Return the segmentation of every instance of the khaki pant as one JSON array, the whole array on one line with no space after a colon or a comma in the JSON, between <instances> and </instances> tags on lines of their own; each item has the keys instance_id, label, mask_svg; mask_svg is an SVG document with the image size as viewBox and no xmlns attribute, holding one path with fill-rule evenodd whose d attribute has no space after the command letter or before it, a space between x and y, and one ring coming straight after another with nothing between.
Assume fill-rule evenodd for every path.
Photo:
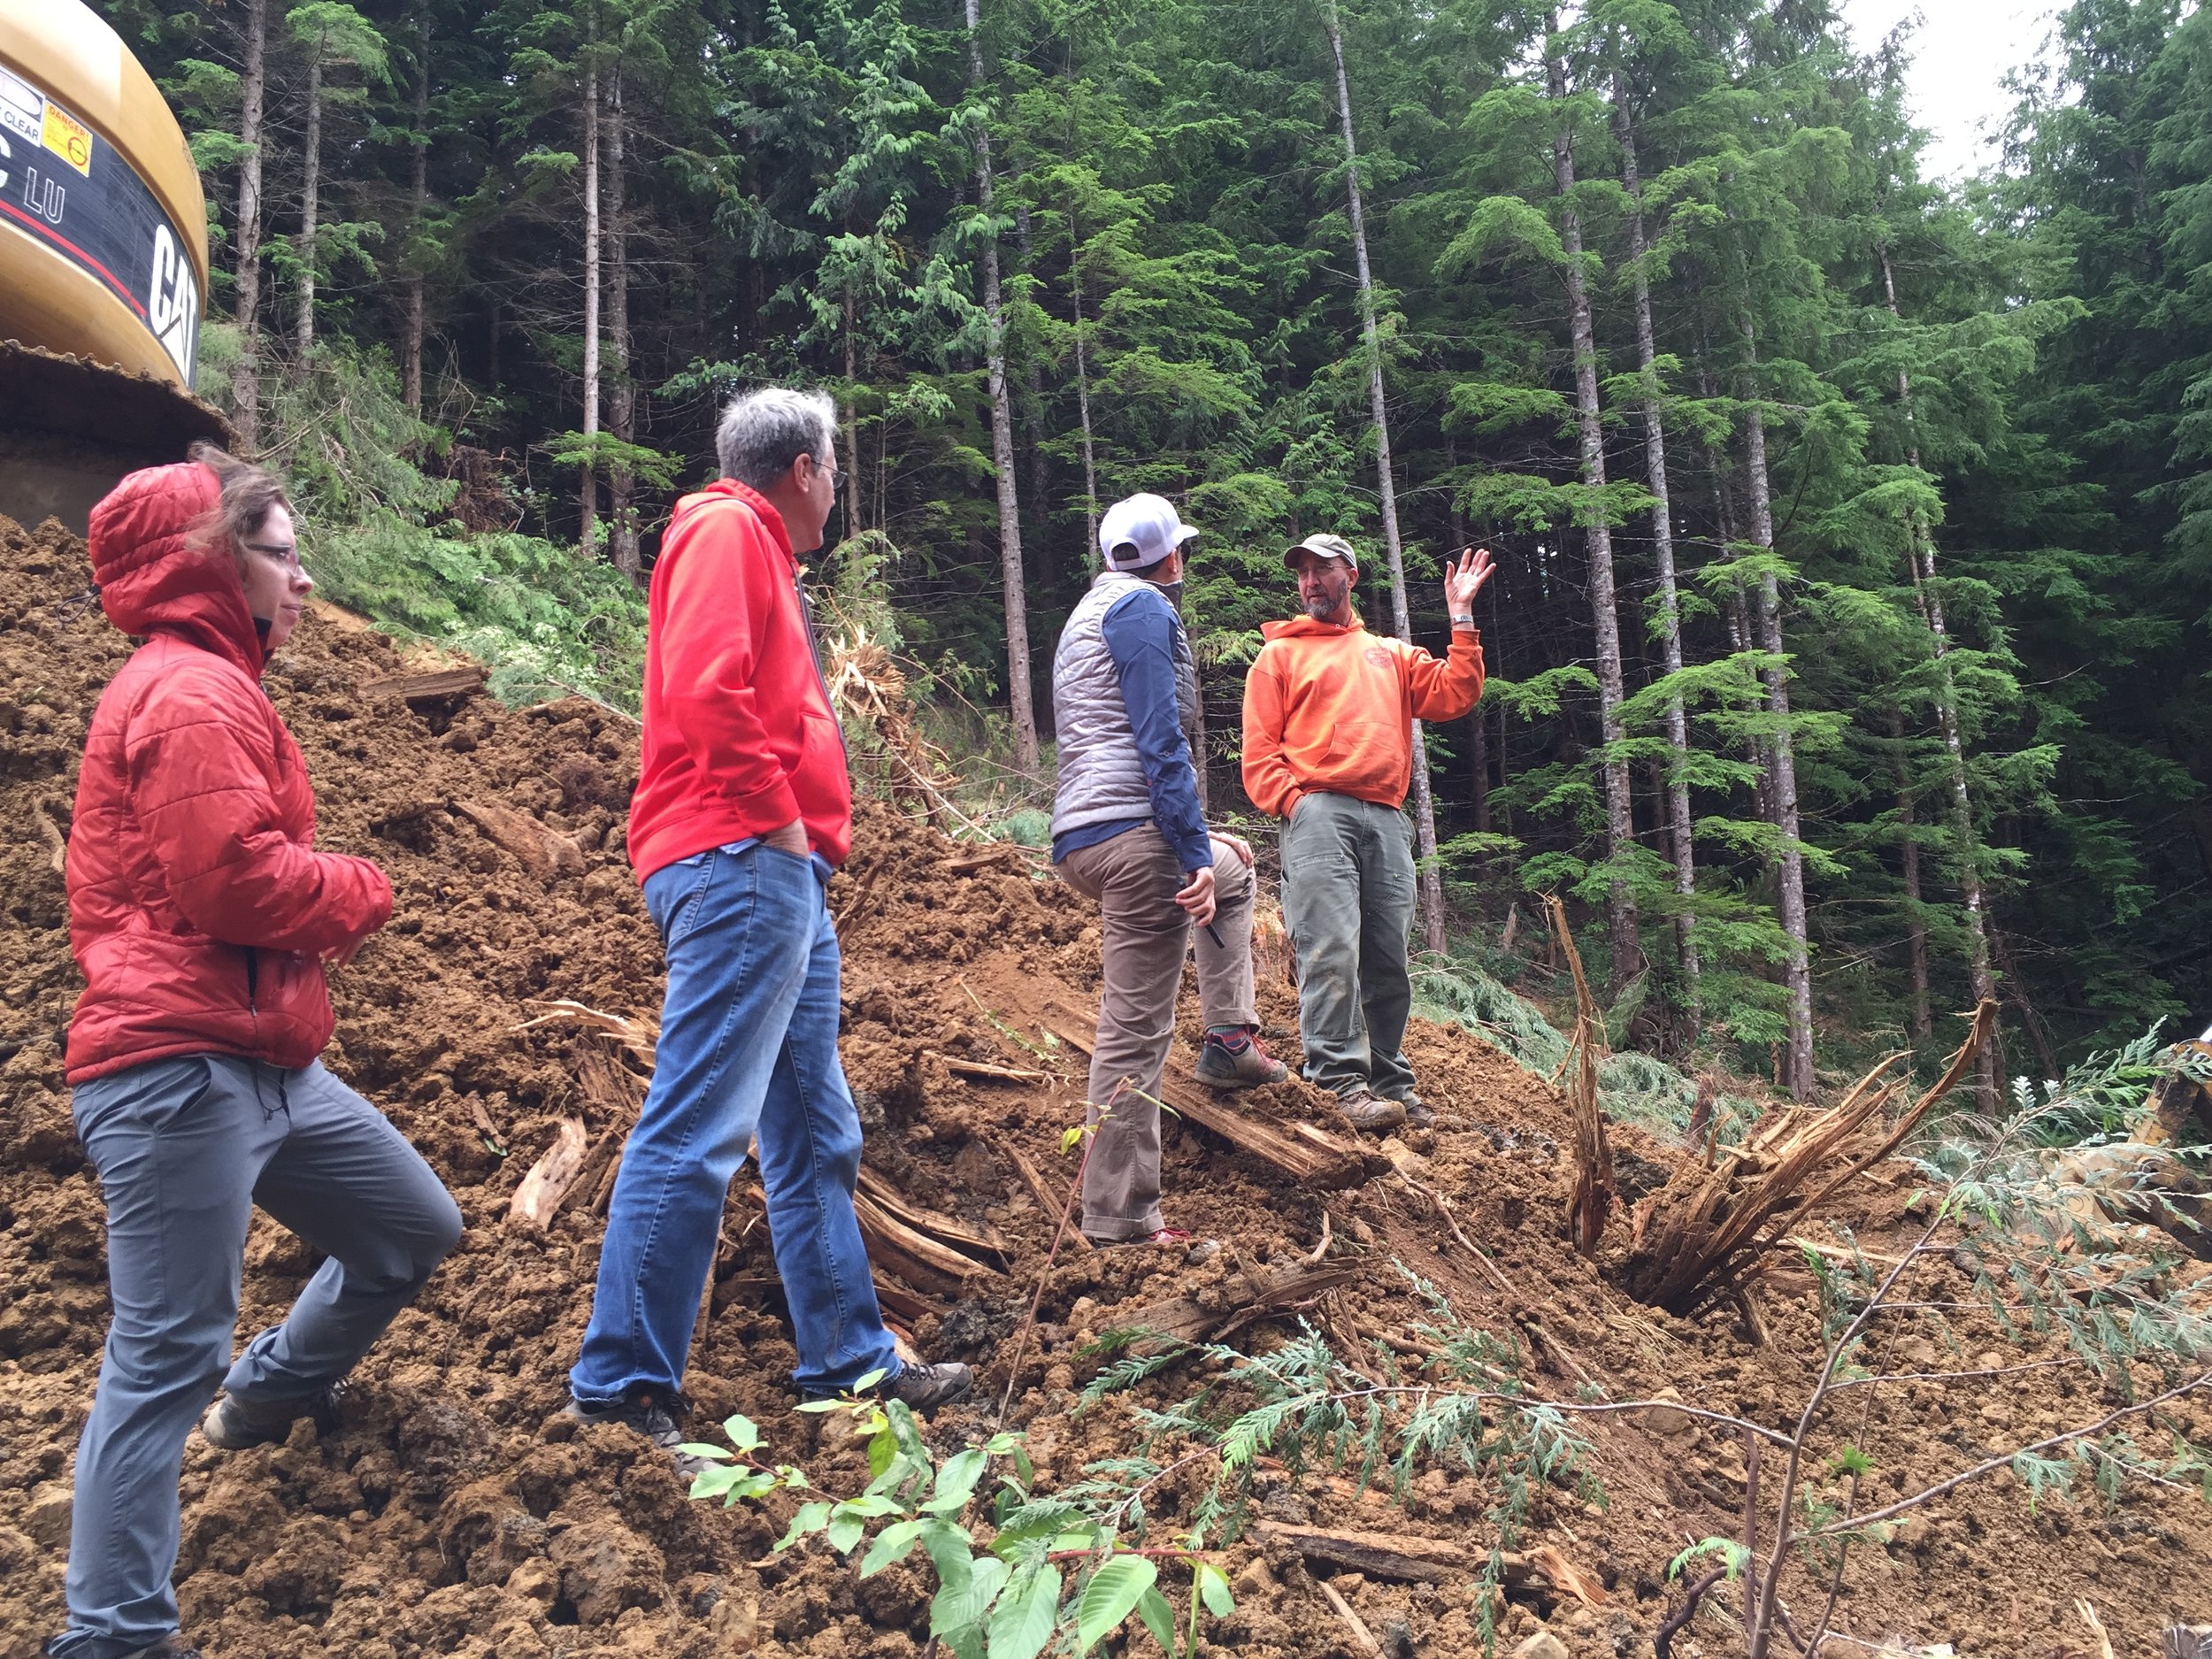
<instances>
[{"instance_id":1,"label":"khaki pant","mask_svg":"<svg viewBox=\"0 0 2212 1659\"><path fill-rule=\"evenodd\" d=\"M1161 1228L1159 1089L1173 1034L1182 964L1193 929L1173 896L1186 883L1178 858L1155 827L1148 824L1071 854L1056 867L1070 887L1101 904L1103 939L1102 998L1090 1073L1088 1123L1100 1125L1089 1152L1083 1187L1083 1231L1091 1239L1109 1242L1143 1237ZM1214 841L1217 946L1202 927L1196 931L1197 974L1202 1015L1206 1026L1256 1025L1250 941L1255 882L1252 872L1233 848ZM1114 1102L1102 1123L1101 1107Z\"/></svg>"}]
</instances>

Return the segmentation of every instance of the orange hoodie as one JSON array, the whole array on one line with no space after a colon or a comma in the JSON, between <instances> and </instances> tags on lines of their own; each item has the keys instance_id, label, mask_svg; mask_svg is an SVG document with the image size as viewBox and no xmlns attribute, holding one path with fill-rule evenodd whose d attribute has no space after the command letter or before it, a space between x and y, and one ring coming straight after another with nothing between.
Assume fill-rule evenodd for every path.
<instances>
[{"instance_id":1,"label":"orange hoodie","mask_svg":"<svg viewBox=\"0 0 2212 1659\"><path fill-rule=\"evenodd\" d=\"M1287 818L1302 795L1314 792L1343 795L1396 808L1402 805L1410 783L1410 721L1456 719L1473 709L1484 685L1484 663L1478 631L1455 629L1444 660L1396 638L1371 634L1361 621L1339 626L1302 617L1263 625L1264 643L1248 674L1243 706L1243 780L1248 795L1264 812Z\"/></svg>"}]
</instances>

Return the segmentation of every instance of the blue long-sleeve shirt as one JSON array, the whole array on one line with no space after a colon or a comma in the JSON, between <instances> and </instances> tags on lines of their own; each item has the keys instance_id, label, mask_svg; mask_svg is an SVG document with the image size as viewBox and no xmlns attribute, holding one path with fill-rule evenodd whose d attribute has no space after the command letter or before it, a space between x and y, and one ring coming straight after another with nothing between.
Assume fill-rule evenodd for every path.
<instances>
[{"instance_id":1,"label":"blue long-sleeve shirt","mask_svg":"<svg viewBox=\"0 0 2212 1659\"><path fill-rule=\"evenodd\" d=\"M1176 854L1186 873L1213 864L1211 844L1198 799L1195 772L1177 703L1174 641L1181 625L1166 596L1148 585L1115 603L1101 622L1102 635L1118 674L1123 699L1146 779L1156 827ZM1051 851L1056 864L1075 850L1103 841L1146 822L1138 818L1087 825L1056 838Z\"/></svg>"}]
</instances>

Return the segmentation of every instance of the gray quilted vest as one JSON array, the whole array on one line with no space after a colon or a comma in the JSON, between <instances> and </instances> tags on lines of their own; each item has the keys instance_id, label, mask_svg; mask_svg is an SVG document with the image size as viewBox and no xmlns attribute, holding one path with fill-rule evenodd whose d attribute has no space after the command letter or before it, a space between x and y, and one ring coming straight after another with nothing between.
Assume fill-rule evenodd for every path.
<instances>
[{"instance_id":1,"label":"gray quilted vest","mask_svg":"<svg viewBox=\"0 0 2212 1659\"><path fill-rule=\"evenodd\" d=\"M1102 634L1106 613L1122 596L1150 584L1125 572L1109 571L1101 573L1068 618L1055 655L1053 704L1057 739L1057 779L1051 829L1055 836L1093 824L1122 819L1149 819L1153 815L1149 792L1122 694L1119 675ZM1194 661L1179 618L1172 634L1179 723L1187 736L1197 728L1198 691Z\"/></svg>"}]
</instances>

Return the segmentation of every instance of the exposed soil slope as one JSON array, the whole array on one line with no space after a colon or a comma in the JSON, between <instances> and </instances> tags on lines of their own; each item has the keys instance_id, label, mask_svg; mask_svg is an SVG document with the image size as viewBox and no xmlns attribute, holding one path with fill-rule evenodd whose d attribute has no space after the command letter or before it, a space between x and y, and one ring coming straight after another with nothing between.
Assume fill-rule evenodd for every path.
<instances>
[{"instance_id":1,"label":"exposed soil slope","mask_svg":"<svg viewBox=\"0 0 2212 1659\"><path fill-rule=\"evenodd\" d=\"M926 1647L927 1582L910 1567L865 1581L818 1551L757 1568L788 1515L691 1504L667 1468L619 1430L578 1433L557 1414L588 1302L600 1230L589 1178L545 1233L506 1219L515 1186L570 1114L601 1136L619 1116L601 1040L569 1025L517 1030L553 997L649 1018L658 1007L660 952L619 851L635 741L627 722L577 699L515 712L478 698L427 716L362 687L403 667L374 633L311 623L267 678L311 765L326 845L378 858L398 891L396 922L334 979L340 1022L329 1064L381 1103L454 1187L471 1225L460 1250L365 1364L342 1432L234 1456L189 1444L180 1587L188 1630L214 1659L763 1654L917 1657ZM1079 1341L1133 1303L1177 1294L1232 1304L1256 1272L1314 1249L1328 1213L1334 1259L1361 1273L1313 1312L1332 1333L1407 1340L1420 1314L1392 1258L1446 1289L1468 1320L1536 1344L1532 1386L1571 1400L1578 1367L1617 1399L1677 1395L1777 1423L1794 1418L1817 1339L1811 1298L1769 1297L1770 1344L1755 1346L1729 1313L1686 1323L1629 1303L1561 1239L1567 1118L1555 1093L1467 1033L1417 1026L1411 1051L1443 1129L1381 1148L1363 1188L1302 1191L1194 1128L1170 1133L1171 1218L1225 1247L1202 1266L1148 1250L1074 1253L1053 1268L1013 1409L1048 1481L1131 1444L1126 1404L1071 1417ZM832 897L846 916L846 1061L872 1128L869 1164L916 1203L1004 1234L1012 1271L959 1285L918 1284L910 1334L926 1351L976 1361L994 1406L1055 1222L1015 1167L1015 1153L1061 1186L1060 1131L1080 1118L1081 1057L1043 1038L1041 1021L1088 1025L1098 953L1095 914L1012 849L992 860L876 808ZM78 541L0 522L0 1269L1 1659L26 1659L59 1623L70 1468L106 1320L100 1199L72 1134L58 1041L76 990L55 862L88 714L128 647L98 613ZM2091 1595L2125 1653L2149 1652L2165 1615L2212 1611L2205 1511L2189 1493L2037 1512L2002 1481L1979 1486L1856 1555L1839 1623L1863 1642L1896 1633L1992 1656L2094 1651L2071 1599ZM1532 1594L1509 1612L1509 1640L1546 1625L1577 1659L1649 1654L1668 1561L1691 1540L1739 1529L1746 1472L1740 1450L1677 1413L1585 1419L1603 1508L1562 1486L1544 1494L1532 1535L1607 1586L1601 1607ZM739 1206L689 1379L706 1425L741 1409L824 1486L858 1490L855 1452L789 1409L790 1347L764 1235ZM1473 1571L1495 1494L1442 1469L1417 1479L1403 1510L1327 1486L1270 1493L1269 1517L1463 1541L1470 1571L1429 1586L1337 1576L1334 1586L1394 1654L1474 1654ZM2032 1375L1925 1390L1864 1425L1877 1488L1906 1491L2003 1435L2085 1416L2086 1400ZM1305 1659L1353 1653L1350 1636L1292 1554L1246 1541L1228 1552L1240 1609L1206 1633L1213 1650ZM249 1246L242 1331L276 1318L312 1263L284 1233L260 1222ZM487 833L485 807L521 813L566 837L580 856L518 857ZM1518 1293L1507 1299L1393 1162L1450 1206ZM1327 1105L1295 1083L1242 1109L1331 1126ZM1737 1652L1719 1597L1676 1651ZM1871 1185L1862 1222L1875 1239L1895 1224L1906 1190ZM1294 1002L1278 981L1263 992L1279 1048L1295 1053ZM989 1406L945 1412L934 1431L948 1444L990 1423ZM1049 1072L1043 1085L964 1075L949 1059ZM1679 1155L1624 1129L1620 1144L1664 1172ZM1785 1597L1805 1620L1823 1591L1793 1573ZM1194 1380L1172 1372L1146 1386L1149 1403L1179 1397Z\"/></svg>"}]
</instances>

